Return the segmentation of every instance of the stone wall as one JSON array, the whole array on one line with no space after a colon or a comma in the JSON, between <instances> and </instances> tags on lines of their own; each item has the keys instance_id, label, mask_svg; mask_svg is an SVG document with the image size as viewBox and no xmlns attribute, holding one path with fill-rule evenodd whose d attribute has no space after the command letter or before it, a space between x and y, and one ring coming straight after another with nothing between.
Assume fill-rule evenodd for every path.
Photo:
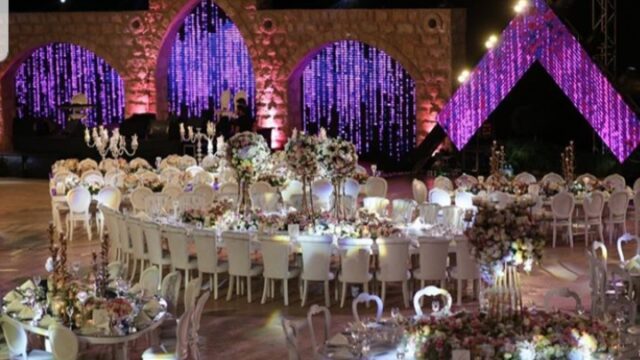
<instances>
[{"instance_id":1,"label":"stone wall","mask_svg":"<svg viewBox=\"0 0 640 360\"><path fill-rule=\"evenodd\" d=\"M341 40L358 40L381 49L403 65L416 82L418 143L423 139L434 125L435 115L451 94L453 73L464 47L464 10L434 9L404 10L372 10L368 9L338 10L257 10L256 0L217 0L216 2L234 22L244 37L252 59L256 76L258 124L262 127L274 129L274 145L282 144L289 130L301 122L299 104L288 100L304 67L313 55L328 43ZM102 57L119 72L125 83L127 116L137 113L155 112L161 120L167 118L167 79L168 57L177 32L184 18L200 0L150 0L150 10L143 12L86 13L23 13L10 15L10 54L8 59L0 64L0 150L11 149L11 120L15 113L14 77L17 66L37 48L52 42L68 42L83 46Z\"/></svg>"}]
</instances>

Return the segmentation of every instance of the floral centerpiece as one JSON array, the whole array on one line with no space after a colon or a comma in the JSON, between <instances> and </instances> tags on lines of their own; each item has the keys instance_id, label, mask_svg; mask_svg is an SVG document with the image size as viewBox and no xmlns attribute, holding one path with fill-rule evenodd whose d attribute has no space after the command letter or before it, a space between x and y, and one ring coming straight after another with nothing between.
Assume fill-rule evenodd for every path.
<instances>
[{"instance_id":1,"label":"floral centerpiece","mask_svg":"<svg viewBox=\"0 0 640 360\"><path fill-rule=\"evenodd\" d=\"M310 199L309 200L308 187L309 183L317 176L319 171L318 154L320 148L319 137L308 135L303 132L299 133L295 128L291 137L285 146L284 153L285 159L288 169L303 183L303 198L302 211L306 213L310 213L314 210L309 207Z\"/></svg>"},{"instance_id":2,"label":"floral centerpiece","mask_svg":"<svg viewBox=\"0 0 640 360\"><path fill-rule=\"evenodd\" d=\"M125 189L133 189L137 187L139 185L140 181L138 177L134 174L129 174L124 177L123 182Z\"/></svg>"},{"instance_id":3,"label":"floral centerpiece","mask_svg":"<svg viewBox=\"0 0 640 360\"><path fill-rule=\"evenodd\" d=\"M565 185L564 182L560 183L556 182L545 182L544 184L543 182L541 189L541 193L546 197L552 197L562 191Z\"/></svg>"},{"instance_id":4,"label":"floral centerpiece","mask_svg":"<svg viewBox=\"0 0 640 360\"><path fill-rule=\"evenodd\" d=\"M263 173L258 176L257 181L261 181L269 183L273 187L279 189L283 188L287 185L288 181L286 175L273 171L269 171Z\"/></svg>"},{"instance_id":5,"label":"floral centerpiece","mask_svg":"<svg viewBox=\"0 0 640 360\"><path fill-rule=\"evenodd\" d=\"M152 168L149 163L145 161L140 160L138 161L132 161L129 165L129 170L131 173L135 173L148 170L152 170Z\"/></svg>"},{"instance_id":6,"label":"floral centerpiece","mask_svg":"<svg viewBox=\"0 0 640 360\"><path fill-rule=\"evenodd\" d=\"M79 161L77 158L73 158L69 159L65 159L56 161L52 167L52 171L54 174L58 172L64 171L68 171L74 173L76 173L78 169Z\"/></svg>"},{"instance_id":7,"label":"floral centerpiece","mask_svg":"<svg viewBox=\"0 0 640 360\"><path fill-rule=\"evenodd\" d=\"M261 212L257 214L257 217L260 229L264 232L271 233L277 231L282 231L286 230L287 223L286 222L286 217L279 214L268 214Z\"/></svg>"},{"instance_id":8,"label":"floral centerpiece","mask_svg":"<svg viewBox=\"0 0 640 360\"><path fill-rule=\"evenodd\" d=\"M114 298L116 299L111 299L106 302L106 309L111 316L115 319L122 319L128 316L132 313L133 309L130 302L123 298Z\"/></svg>"},{"instance_id":9,"label":"floral centerpiece","mask_svg":"<svg viewBox=\"0 0 640 360\"><path fill-rule=\"evenodd\" d=\"M360 185L364 185L367 181L369 179L369 175L365 172L361 172L355 171L351 177L359 183Z\"/></svg>"},{"instance_id":10,"label":"floral centerpiece","mask_svg":"<svg viewBox=\"0 0 640 360\"><path fill-rule=\"evenodd\" d=\"M358 238L370 238L375 239L395 236L400 234L401 230L391 221L385 218L381 218L376 214L365 209L360 209L357 215L357 219L355 223L355 230Z\"/></svg>"},{"instance_id":11,"label":"floral centerpiece","mask_svg":"<svg viewBox=\"0 0 640 360\"><path fill-rule=\"evenodd\" d=\"M242 132L232 137L229 141L226 150L226 159L229 165L235 170L237 179L240 181L241 187L240 192L239 210L246 214L249 205L248 190L249 186L265 168L269 160L270 150L266 142L262 136L252 132Z\"/></svg>"},{"instance_id":12,"label":"floral centerpiece","mask_svg":"<svg viewBox=\"0 0 640 360\"><path fill-rule=\"evenodd\" d=\"M334 184L334 189L342 189L342 183L346 177L351 176L355 171L358 161L358 157L355 145L348 141L339 138L325 139L324 130L320 134L320 144L318 154L318 161L328 176L332 178ZM341 219L343 213L342 208L342 195L340 191L334 191L334 209L336 218Z\"/></svg>"},{"instance_id":13,"label":"floral centerpiece","mask_svg":"<svg viewBox=\"0 0 640 360\"><path fill-rule=\"evenodd\" d=\"M97 182L92 182L88 184L87 185L87 189L89 190L90 194L94 196L98 194L102 188L102 184L101 184Z\"/></svg>"},{"instance_id":14,"label":"floral centerpiece","mask_svg":"<svg viewBox=\"0 0 640 360\"><path fill-rule=\"evenodd\" d=\"M152 190L153 192L158 193L162 191L164 187L164 183L162 181L159 177L144 177L142 181L142 185Z\"/></svg>"},{"instance_id":15,"label":"floral centerpiece","mask_svg":"<svg viewBox=\"0 0 640 360\"><path fill-rule=\"evenodd\" d=\"M408 326L409 342L414 351L414 359L450 359L453 349L466 349L470 351L473 358L510 359L592 359L599 355L607 355L613 353L617 340L615 332L604 324L596 320L578 315L557 312L550 313L526 310L520 318L499 319L484 313L461 312L449 317L424 317L415 324Z\"/></svg>"},{"instance_id":16,"label":"floral centerpiece","mask_svg":"<svg viewBox=\"0 0 640 360\"><path fill-rule=\"evenodd\" d=\"M205 227L212 227L216 226L224 216L232 210L234 204L228 199L222 199L220 200L215 200L209 208L205 210L199 209L190 209L183 212L182 217L182 221L187 224L196 223L200 223Z\"/></svg>"}]
</instances>

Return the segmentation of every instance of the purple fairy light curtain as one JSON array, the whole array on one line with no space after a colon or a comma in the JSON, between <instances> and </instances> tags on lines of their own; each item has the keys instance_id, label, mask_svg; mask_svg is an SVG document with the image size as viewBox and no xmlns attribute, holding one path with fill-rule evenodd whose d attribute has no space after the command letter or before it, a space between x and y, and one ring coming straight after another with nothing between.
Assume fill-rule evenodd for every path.
<instances>
[{"instance_id":1,"label":"purple fairy light curtain","mask_svg":"<svg viewBox=\"0 0 640 360\"><path fill-rule=\"evenodd\" d=\"M210 114L221 108L220 97L223 91L229 89L233 93L244 90L247 94L249 106L253 109L255 89L255 81L250 57L240 31L219 7L210 0L203 0L186 18L178 33L170 58L168 81L169 104L170 112L178 116L199 117L206 113Z\"/></svg>"},{"instance_id":2,"label":"purple fairy light curtain","mask_svg":"<svg viewBox=\"0 0 640 360\"><path fill-rule=\"evenodd\" d=\"M87 118L84 125L92 126L103 124L108 126L119 124L124 118L125 98L124 83L120 76L106 61L87 49L76 45L65 43L53 43L38 49L21 64L17 71L16 78L16 90L17 112L19 118L51 119L63 127L67 123L68 112L59 107L69 102L74 95L81 93L87 95L88 103L95 106L87 110Z\"/></svg>"},{"instance_id":3,"label":"purple fairy light curtain","mask_svg":"<svg viewBox=\"0 0 640 360\"><path fill-rule=\"evenodd\" d=\"M340 41L327 46L316 55L304 70L302 78L303 120L303 129L313 133L323 126L331 136L338 136L351 141L355 144L361 157L381 162L388 161L400 161L415 145L416 122L415 83L401 65L382 51L357 41Z\"/></svg>"}]
</instances>

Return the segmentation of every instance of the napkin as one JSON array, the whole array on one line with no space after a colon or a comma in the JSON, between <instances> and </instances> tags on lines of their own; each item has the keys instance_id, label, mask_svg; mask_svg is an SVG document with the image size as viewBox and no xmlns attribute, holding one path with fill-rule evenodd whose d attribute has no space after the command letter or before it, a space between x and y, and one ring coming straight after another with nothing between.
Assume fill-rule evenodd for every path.
<instances>
[{"instance_id":1,"label":"napkin","mask_svg":"<svg viewBox=\"0 0 640 360\"><path fill-rule=\"evenodd\" d=\"M345 335L340 334L338 334L334 336L326 343L331 346L349 346L349 342Z\"/></svg>"},{"instance_id":2,"label":"napkin","mask_svg":"<svg viewBox=\"0 0 640 360\"><path fill-rule=\"evenodd\" d=\"M24 307L24 306L21 301L22 300L14 300L7 305L6 310L8 312L13 313L17 313L21 311Z\"/></svg>"},{"instance_id":3,"label":"napkin","mask_svg":"<svg viewBox=\"0 0 640 360\"><path fill-rule=\"evenodd\" d=\"M22 320L28 320L33 319L34 315L34 312L32 308L25 306L23 306L22 310L19 312L18 317L19 318Z\"/></svg>"},{"instance_id":4,"label":"napkin","mask_svg":"<svg viewBox=\"0 0 640 360\"><path fill-rule=\"evenodd\" d=\"M19 287L20 291L24 291L28 289L34 289L36 288L32 280L27 280Z\"/></svg>"},{"instance_id":5,"label":"napkin","mask_svg":"<svg viewBox=\"0 0 640 360\"><path fill-rule=\"evenodd\" d=\"M56 323L56 321L53 317L49 315L45 315L39 322L39 326L42 328L50 328L48 327Z\"/></svg>"},{"instance_id":6,"label":"napkin","mask_svg":"<svg viewBox=\"0 0 640 360\"><path fill-rule=\"evenodd\" d=\"M162 309L162 308L159 302L155 299L151 299L150 301L146 303L143 307L143 312L152 318L159 314Z\"/></svg>"},{"instance_id":7,"label":"napkin","mask_svg":"<svg viewBox=\"0 0 640 360\"><path fill-rule=\"evenodd\" d=\"M11 291L5 295L3 299L5 303L9 303L14 301L17 300L21 300L22 298L22 296L18 293L17 292L12 290L13 291Z\"/></svg>"},{"instance_id":8,"label":"napkin","mask_svg":"<svg viewBox=\"0 0 640 360\"><path fill-rule=\"evenodd\" d=\"M640 270L640 255L637 255L635 256L629 260L627 262L625 265L625 269L628 270Z\"/></svg>"},{"instance_id":9,"label":"napkin","mask_svg":"<svg viewBox=\"0 0 640 360\"><path fill-rule=\"evenodd\" d=\"M96 328L107 329L109 329L110 325L110 321L109 318L108 313L106 310L102 309L94 309L92 313L92 317L94 324Z\"/></svg>"},{"instance_id":10,"label":"napkin","mask_svg":"<svg viewBox=\"0 0 640 360\"><path fill-rule=\"evenodd\" d=\"M139 313L135 320L135 324L140 328L144 328L148 326L152 323L152 318L147 315L144 311Z\"/></svg>"}]
</instances>

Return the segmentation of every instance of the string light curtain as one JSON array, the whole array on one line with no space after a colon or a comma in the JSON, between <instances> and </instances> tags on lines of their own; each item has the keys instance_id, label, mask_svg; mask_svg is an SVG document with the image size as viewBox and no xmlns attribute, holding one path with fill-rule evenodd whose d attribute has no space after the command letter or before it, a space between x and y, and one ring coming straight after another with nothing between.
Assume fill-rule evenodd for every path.
<instances>
[{"instance_id":1,"label":"string light curtain","mask_svg":"<svg viewBox=\"0 0 640 360\"><path fill-rule=\"evenodd\" d=\"M230 89L232 93L243 91L247 92L249 106L253 109L255 89L255 81L250 57L240 31L219 7L210 0L203 0L186 18L178 33L177 39L172 50L169 67L168 86L170 112L178 116L201 117L204 112L212 113L221 108L220 96L224 90Z\"/></svg>"},{"instance_id":2,"label":"string light curtain","mask_svg":"<svg viewBox=\"0 0 640 360\"><path fill-rule=\"evenodd\" d=\"M378 161L401 161L415 145L416 118L415 95L415 83L401 65L382 51L357 41L340 41L327 46L317 54L303 71L303 126L305 130L313 133L323 126L331 136L338 136L353 142L356 146L361 157Z\"/></svg>"},{"instance_id":3,"label":"string light curtain","mask_svg":"<svg viewBox=\"0 0 640 360\"><path fill-rule=\"evenodd\" d=\"M87 110L87 118L84 125L94 126L99 123L107 126L118 125L124 118L125 98L124 83L120 76L106 61L87 49L73 44L65 43L53 43L38 49L21 64L17 71L16 82L17 113L19 118L51 119L63 127L66 126L68 112L59 107L69 102L74 95L81 93L87 95L88 103L96 107Z\"/></svg>"}]
</instances>

